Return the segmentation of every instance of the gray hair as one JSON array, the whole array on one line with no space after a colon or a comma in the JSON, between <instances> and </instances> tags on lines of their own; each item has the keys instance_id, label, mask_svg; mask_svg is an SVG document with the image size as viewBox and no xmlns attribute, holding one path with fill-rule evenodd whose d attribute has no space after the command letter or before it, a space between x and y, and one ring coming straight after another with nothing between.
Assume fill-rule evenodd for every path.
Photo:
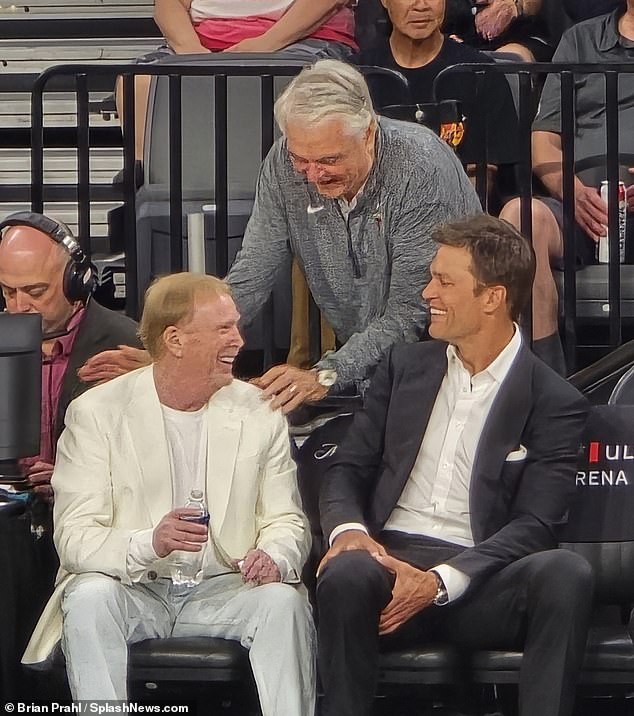
<instances>
[{"instance_id":1,"label":"gray hair","mask_svg":"<svg viewBox=\"0 0 634 716\"><path fill-rule=\"evenodd\" d=\"M376 121L376 117L367 85L364 78L359 71L348 64L337 60L320 60L313 65L302 70L288 86L275 103L275 118L284 134L290 117L311 125L316 125L335 115L344 122L352 134L360 134Z\"/></svg>"}]
</instances>

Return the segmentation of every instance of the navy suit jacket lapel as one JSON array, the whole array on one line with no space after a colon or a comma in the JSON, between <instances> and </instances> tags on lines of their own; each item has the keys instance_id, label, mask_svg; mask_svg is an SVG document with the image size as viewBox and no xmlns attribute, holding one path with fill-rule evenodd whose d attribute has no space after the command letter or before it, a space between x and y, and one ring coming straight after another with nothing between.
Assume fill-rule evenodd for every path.
<instances>
[{"instance_id":1,"label":"navy suit jacket lapel","mask_svg":"<svg viewBox=\"0 0 634 716\"><path fill-rule=\"evenodd\" d=\"M483 428L475 455L470 487L470 501L471 523L474 540L477 544L485 538L487 518L496 502L499 492L499 480L508 454L518 448L532 405L531 381L532 369L532 355L527 347L522 346L493 403L491 410Z\"/></svg>"},{"instance_id":2,"label":"navy suit jacket lapel","mask_svg":"<svg viewBox=\"0 0 634 716\"><path fill-rule=\"evenodd\" d=\"M447 368L446 354L443 352L439 359L431 361L421 370L413 370L402 377L399 385L394 387L392 400L397 407L388 427L390 434L386 442L390 445L393 452L394 464L398 466L395 471L395 479L382 480L377 484L374 503L376 507L376 513L373 517L377 524L382 526L390 515L400 496L409 477L419 452L435 402Z\"/></svg>"}]
</instances>

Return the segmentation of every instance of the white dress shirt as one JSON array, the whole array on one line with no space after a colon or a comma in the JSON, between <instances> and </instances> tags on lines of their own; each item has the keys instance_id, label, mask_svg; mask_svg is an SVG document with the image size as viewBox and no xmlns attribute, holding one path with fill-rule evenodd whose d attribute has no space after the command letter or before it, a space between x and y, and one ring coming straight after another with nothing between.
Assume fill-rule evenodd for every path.
<instances>
[{"instance_id":1,"label":"white dress shirt","mask_svg":"<svg viewBox=\"0 0 634 716\"><path fill-rule=\"evenodd\" d=\"M521 347L521 334L518 325L510 342L486 369L472 376L462 362L454 346L447 347L447 370L438 393L415 463L399 499L383 529L430 537L466 547L473 546L469 506L469 487L477 448L483 428L501 384L506 377ZM465 592L469 584L469 577L450 566L443 563L432 568L441 578L447 590L449 601L455 600ZM362 529L367 532L365 526L355 523L346 523L335 528L330 535L330 544L341 532L351 529Z\"/></svg>"}]
</instances>

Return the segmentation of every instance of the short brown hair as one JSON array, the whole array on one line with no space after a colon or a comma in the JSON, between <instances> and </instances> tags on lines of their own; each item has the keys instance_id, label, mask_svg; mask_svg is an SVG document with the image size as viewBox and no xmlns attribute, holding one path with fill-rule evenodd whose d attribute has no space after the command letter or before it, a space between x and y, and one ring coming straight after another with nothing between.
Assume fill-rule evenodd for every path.
<instances>
[{"instance_id":1,"label":"short brown hair","mask_svg":"<svg viewBox=\"0 0 634 716\"><path fill-rule=\"evenodd\" d=\"M228 284L219 278L208 275L183 272L157 278L145 292L144 307L139 328L139 335L143 344L153 359L160 357L164 350L162 338L165 328L188 322L192 318L196 299L200 296L214 297L231 294Z\"/></svg>"},{"instance_id":2,"label":"short brown hair","mask_svg":"<svg viewBox=\"0 0 634 716\"><path fill-rule=\"evenodd\" d=\"M434 230L432 237L438 244L467 249L471 256L471 273L482 287L500 285L505 287L510 318L516 322L530 297L535 273L535 255L532 245L508 222L486 214L482 214L441 225Z\"/></svg>"}]
</instances>

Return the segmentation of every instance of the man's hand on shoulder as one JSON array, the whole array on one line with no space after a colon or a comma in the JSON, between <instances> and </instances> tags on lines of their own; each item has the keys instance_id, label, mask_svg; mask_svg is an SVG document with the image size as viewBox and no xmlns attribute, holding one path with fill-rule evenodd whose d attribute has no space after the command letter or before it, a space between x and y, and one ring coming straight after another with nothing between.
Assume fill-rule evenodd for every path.
<instances>
[{"instance_id":1,"label":"man's hand on shoulder","mask_svg":"<svg viewBox=\"0 0 634 716\"><path fill-rule=\"evenodd\" d=\"M253 549L248 552L238 565L244 581L260 585L277 582L281 582L281 574L274 560L264 551L260 549Z\"/></svg>"},{"instance_id":2,"label":"man's hand on shoulder","mask_svg":"<svg viewBox=\"0 0 634 716\"><path fill-rule=\"evenodd\" d=\"M50 483L53 472L54 465L45 461L37 460L31 464L24 470L24 474L33 489L33 492L37 494L48 502L53 503L53 491Z\"/></svg>"},{"instance_id":3,"label":"man's hand on shoulder","mask_svg":"<svg viewBox=\"0 0 634 716\"><path fill-rule=\"evenodd\" d=\"M367 534L361 530L351 529L340 533L336 538L330 548L321 560L317 570L317 577L321 573L323 569L330 560L345 551L363 550L367 551L370 555L376 558L388 555L384 547L374 540Z\"/></svg>"},{"instance_id":4,"label":"man's hand on shoulder","mask_svg":"<svg viewBox=\"0 0 634 716\"><path fill-rule=\"evenodd\" d=\"M439 577L433 572L420 570L408 564L389 555L376 557L383 566L396 575L396 579L392 592L392 599L382 612L379 623L379 631L381 635L392 633L413 616L432 604L438 592L439 584Z\"/></svg>"},{"instance_id":5,"label":"man's hand on shoulder","mask_svg":"<svg viewBox=\"0 0 634 716\"><path fill-rule=\"evenodd\" d=\"M264 398L271 400L271 409L281 408L283 413L288 413L298 407L305 402L315 402L325 397L329 389L318 382L318 374L316 370L306 370L285 364L272 367L261 377L253 379L251 383L262 389Z\"/></svg>"},{"instance_id":6,"label":"man's hand on shoulder","mask_svg":"<svg viewBox=\"0 0 634 716\"><path fill-rule=\"evenodd\" d=\"M191 552L199 552L208 538L208 530L207 526L181 519L182 515L198 516L200 514L198 510L191 508L178 508L165 515L154 529L152 537L152 547L159 558L167 556L176 550Z\"/></svg>"},{"instance_id":7,"label":"man's hand on shoulder","mask_svg":"<svg viewBox=\"0 0 634 716\"><path fill-rule=\"evenodd\" d=\"M118 349L104 351L89 358L78 371L79 378L84 382L106 382L114 378L137 369L152 364L151 359L147 351L122 344Z\"/></svg>"}]
</instances>

